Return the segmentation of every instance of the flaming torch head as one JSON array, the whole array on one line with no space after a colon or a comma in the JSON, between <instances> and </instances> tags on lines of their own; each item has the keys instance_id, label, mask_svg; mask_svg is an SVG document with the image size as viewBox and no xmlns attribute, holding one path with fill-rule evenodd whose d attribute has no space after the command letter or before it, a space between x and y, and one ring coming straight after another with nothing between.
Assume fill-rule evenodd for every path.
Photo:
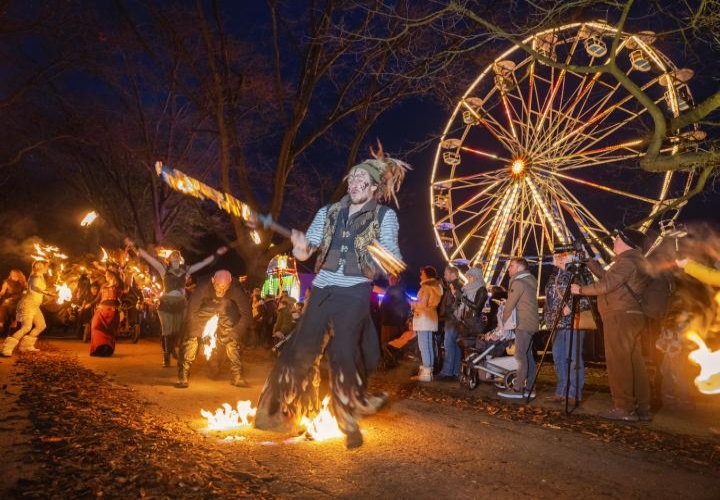
<instances>
[{"instance_id":1,"label":"flaming torch head","mask_svg":"<svg viewBox=\"0 0 720 500\"><path fill-rule=\"evenodd\" d=\"M397 276L407 268L406 264L401 260L396 257L376 240L368 245L368 250L375 263L386 273L395 276Z\"/></svg>"},{"instance_id":2,"label":"flaming torch head","mask_svg":"<svg viewBox=\"0 0 720 500\"><path fill-rule=\"evenodd\" d=\"M203 352L207 360L209 360L216 345L217 341L216 331L218 326L219 316L216 314L209 319L206 324L203 331L202 335L202 339L207 339L207 341L203 348Z\"/></svg>"},{"instance_id":3,"label":"flaming torch head","mask_svg":"<svg viewBox=\"0 0 720 500\"><path fill-rule=\"evenodd\" d=\"M80 223L81 227L86 227L93 223L95 219L96 219L98 215L95 211L90 211L92 212L87 213L83 219Z\"/></svg>"}]
</instances>

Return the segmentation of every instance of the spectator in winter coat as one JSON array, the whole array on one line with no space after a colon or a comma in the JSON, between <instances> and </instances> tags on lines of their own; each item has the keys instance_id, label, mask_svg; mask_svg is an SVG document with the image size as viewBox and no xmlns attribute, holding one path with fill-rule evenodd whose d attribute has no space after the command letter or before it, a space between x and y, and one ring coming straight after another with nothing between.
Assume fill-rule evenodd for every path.
<instances>
[{"instance_id":1,"label":"spectator in winter coat","mask_svg":"<svg viewBox=\"0 0 720 500\"><path fill-rule=\"evenodd\" d=\"M534 398L534 393L528 392L534 383L535 365L532 341L533 336L539 329L539 307L537 298L538 284L536 279L528 270L530 264L523 258L517 257L510 260L508 271L510 278L508 294L503 313L502 321L504 325L511 319L512 311L516 309L515 348L514 357L518 364L516 380L514 386L498 393L501 397L519 399L526 397Z\"/></svg>"},{"instance_id":2,"label":"spectator in winter coat","mask_svg":"<svg viewBox=\"0 0 720 500\"><path fill-rule=\"evenodd\" d=\"M421 269L420 274L421 285L418 294L417 301L413 306L413 330L417 333L418 343L421 354L422 364L419 369L417 380L422 381L432 381L435 354L433 344L433 332L438 331L438 313L437 309L442 296L442 287L437 277L437 272L433 266L426 266Z\"/></svg>"}]
</instances>

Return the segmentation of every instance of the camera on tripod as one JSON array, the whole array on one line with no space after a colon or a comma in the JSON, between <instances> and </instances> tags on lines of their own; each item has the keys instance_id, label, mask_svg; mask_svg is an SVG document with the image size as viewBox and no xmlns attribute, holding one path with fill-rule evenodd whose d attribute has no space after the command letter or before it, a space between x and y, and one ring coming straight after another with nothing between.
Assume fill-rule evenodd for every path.
<instances>
[{"instance_id":1,"label":"camera on tripod","mask_svg":"<svg viewBox=\"0 0 720 500\"><path fill-rule=\"evenodd\" d=\"M554 253L571 253L573 254L571 263L567 265L567 270L574 272L578 272L582 264L587 263L588 257L583 244L581 241L575 240L571 244L563 245L559 245L555 247Z\"/></svg>"}]
</instances>

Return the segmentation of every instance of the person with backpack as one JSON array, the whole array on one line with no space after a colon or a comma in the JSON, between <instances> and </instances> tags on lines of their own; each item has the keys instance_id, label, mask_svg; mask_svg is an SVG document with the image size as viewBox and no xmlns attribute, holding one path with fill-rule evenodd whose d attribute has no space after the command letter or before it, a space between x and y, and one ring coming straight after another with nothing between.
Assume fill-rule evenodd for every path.
<instances>
[{"instance_id":1,"label":"person with backpack","mask_svg":"<svg viewBox=\"0 0 720 500\"><path fill-rule=\"evenodd\" d=\"M647 267L647 262L641 250L646 236L637 230L626 229L613 231L613 250L615 257L611 266L606 270L595 260L588 261L588 267L599 280L589 285L571 284L571 294L597 297L598 310L601 316L604 330L606 360L610 389L614 407L600 415L605 419L625 422L651 421L650 406L650 387L644 359L641 350L641 334L646 324L646 318L638 301L633 294L642 295L649 281L644 271Z\"/></svg>"}]
</instances>

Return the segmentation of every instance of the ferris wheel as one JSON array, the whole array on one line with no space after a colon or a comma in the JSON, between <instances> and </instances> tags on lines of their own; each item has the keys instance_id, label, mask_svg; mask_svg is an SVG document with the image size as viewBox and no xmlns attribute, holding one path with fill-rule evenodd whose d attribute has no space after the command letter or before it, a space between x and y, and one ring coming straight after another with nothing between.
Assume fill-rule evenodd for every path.
<instances>
[{"instance_id":1,"label":"ferris wheel","mask_svg":"<svg viewBox=\"0 0 720 500\"><path fill-rule=\"evenodd\" d=\"M637 166L653 124L646 108L607 72L582 72L585 67L603 65L607 61L616 29L601 22L570 24L530 36L523 43L566 67L562 69L543 64L517 45L509 49L484 69L458 102L440 140L435 157L430 188L431 212L437 243L449 263L483 266L486 283L497 284L504 278L510 257L523 256L536 265L538 282L554 248L579 238L592 242L595 252L603 248L610 254L609 241L602 239L614 227L625 227L645 220L641 230L647 231L656 219L673 220L679 215L679 208L659 215L670 202L688 192L694 184L693 170L655 174L644 172ZM691 69L680 69L654 46L655 38L651 32L620 34L615 60L626 76L670 116L676 116L694 104L687 82L694 76ZM675 154L695 147L705 134L695 126L676 131L663 147L663 154Z\"/></svg>"}]
</instances>

